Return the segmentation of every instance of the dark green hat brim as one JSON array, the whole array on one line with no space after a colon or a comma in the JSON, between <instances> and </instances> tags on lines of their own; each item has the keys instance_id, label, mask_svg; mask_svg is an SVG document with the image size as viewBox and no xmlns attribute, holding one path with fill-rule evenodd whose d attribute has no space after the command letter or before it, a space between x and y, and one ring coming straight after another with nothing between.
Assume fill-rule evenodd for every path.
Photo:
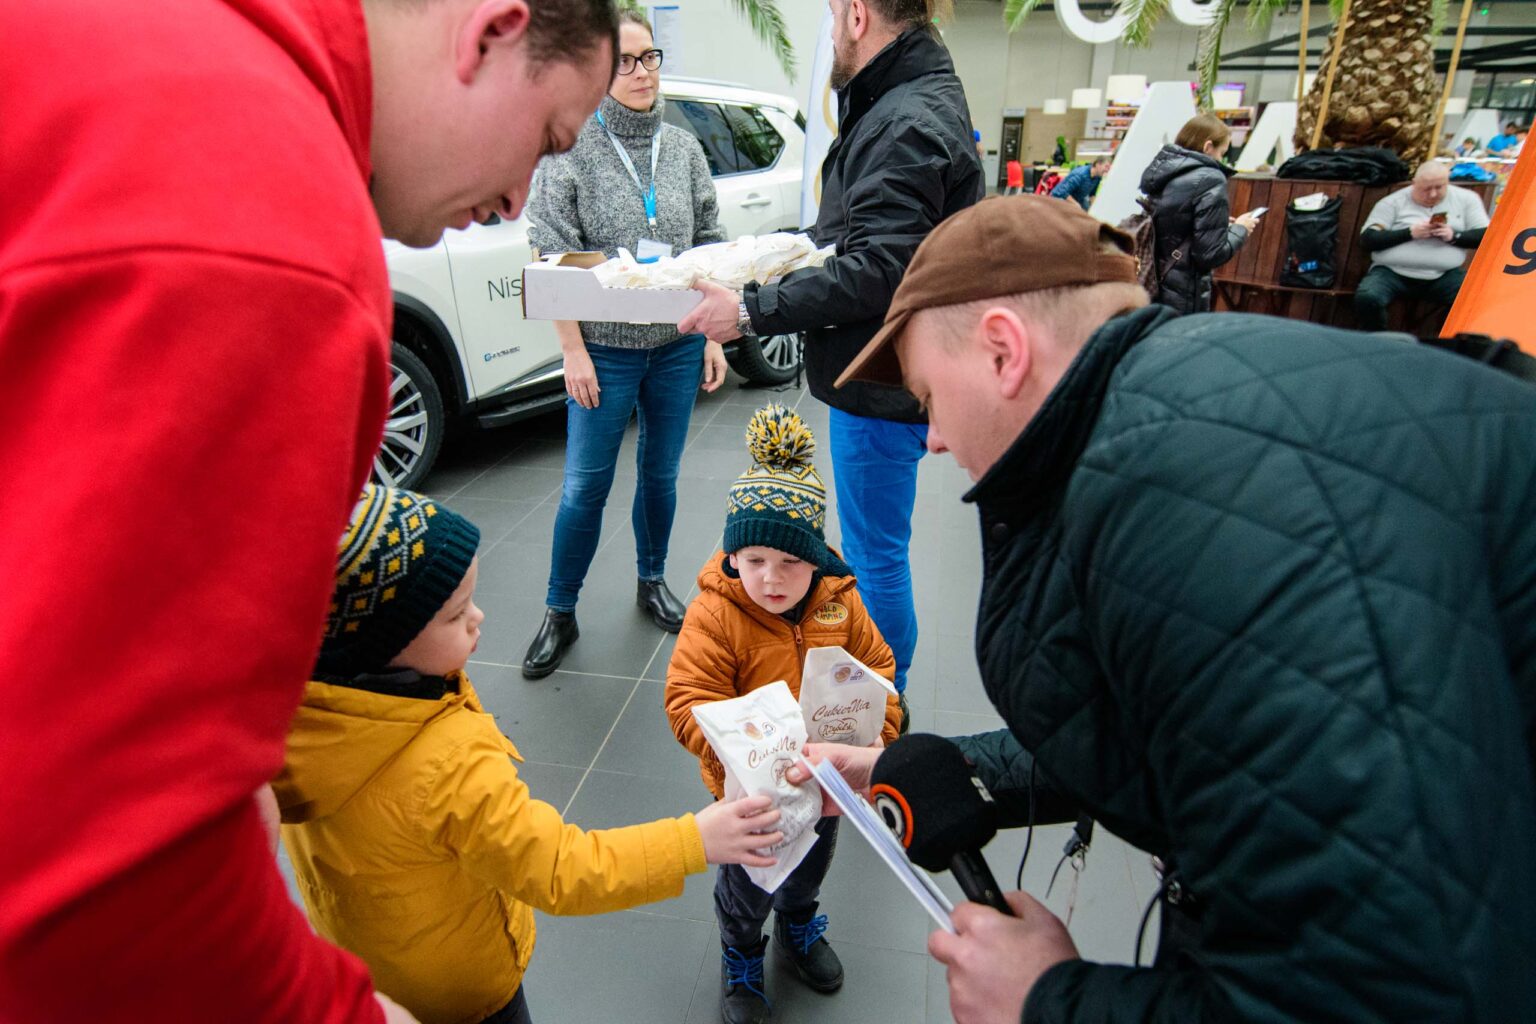
<instances>
[{"instance_id":1,"label":"dark green hat brim","mask_svg":"<svg viewBox=\"0 0 1536 1024\"><path fill-rule=\"evenodd\" d=\"M477 552L480 539L479 527L439 504L429 534L428 550L401 585L399 598L369 617L357 633L324 641L315 668L321 674L348 676L381 670L406 647L432 621L463 580Z\"/></svg>"},{"instance_id":2,"label":"dark green hat brim","mask_svg":"<svg viewBox=\"0 0 1536 1024\"><path fill-rule=\"evenodd\" d=\"M761 546L784 551L813 565L826 577L847 577L855 575L853 570L827 546L823 537L809 527L787 519L781 515L754 516L747 513L736 513L728 518L724 536L723 550L728 554L733 554L746 547Z\"/></svg>"}]
</instances>

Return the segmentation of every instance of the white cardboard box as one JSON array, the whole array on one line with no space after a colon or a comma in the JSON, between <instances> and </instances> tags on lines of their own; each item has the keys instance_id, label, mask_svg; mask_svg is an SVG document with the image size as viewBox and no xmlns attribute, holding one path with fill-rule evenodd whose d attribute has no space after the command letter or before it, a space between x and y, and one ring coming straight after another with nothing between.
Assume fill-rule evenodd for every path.
<instances>
[{"instance_id":1,"label":"white cardboard box","mask_svg":"<svg viewBox=\"0 0 1536 1024\"><path fill-rule=\"evenodd\" d=\"M703 299L701 293L693 289L604 288L591 270L606 260L599 251L555 254L524 267L522 300L525 320L566 320L647 324L656 323L677 324Z\"/></svg>"}]
</instances>

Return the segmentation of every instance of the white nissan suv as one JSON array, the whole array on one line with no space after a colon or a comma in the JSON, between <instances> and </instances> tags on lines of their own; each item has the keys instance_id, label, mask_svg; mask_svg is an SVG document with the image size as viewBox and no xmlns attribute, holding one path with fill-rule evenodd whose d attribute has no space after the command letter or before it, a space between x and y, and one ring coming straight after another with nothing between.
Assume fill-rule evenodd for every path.
<instances>
[{"instance_id":1,"label":"white nissan suv","mask_svg":"<svg viewBox=\"0 0 1536 1024\"><path fill-rule=\"evenodd\" d=\"M394 300L391 401L383 444L374 464L374 479L394 486L413 487L427 474L437 456L450 418L461 417L487 427L507 424L553 407L564 400L562 357L551 322L523 320L521 270L531 259L525 216L509 223L493 217L491 222L448 232L431 249L413 249L392 241L384 241ZM667 121L694 133L707 156L718 195L721 222L729 237L798 229L805 123L793 99L710 81L663 78ZM798 373L799 338L787 335L763 339L746 338L726 348L731 367L754 383L778 386Z\"/></svg>"}]
</instances>

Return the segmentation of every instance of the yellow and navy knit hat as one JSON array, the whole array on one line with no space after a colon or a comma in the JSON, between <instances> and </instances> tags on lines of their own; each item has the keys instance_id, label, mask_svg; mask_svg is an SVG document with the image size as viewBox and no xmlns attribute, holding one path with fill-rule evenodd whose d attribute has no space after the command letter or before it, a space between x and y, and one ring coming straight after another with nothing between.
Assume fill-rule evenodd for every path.
<instances>
[{"instance_id":1,"label":"yellow and navy knit hat","mask_svg":"<svg viewBox=\"0 0 1536 1024\"><path fill-rule=\"evenodd\" d=\"M764 546L788 552L817 567L824 576L841 577L853 575L852 570L826 546L824 532L827 508L826 489L812 463L816 438L797 414L774 402L754 413L746 432L747 447L753 459L751 467L731 485L728 499L723 551L732 554L745 547Z\"/></svg>"},{"instance_id":2,"label":"yellow and navy knit hat","mask_svg":"<svg viewBox=\"0 0 1536 1024\"><path fill-rule=\"evenodd\" d=\"M450 510L415 492L389 488L369 483L359 497L339 547L335 585L317 666L318 674L348 677L381 670L430 623L461 583L475 555L481 534L476 526Z\"/></svg>"}]
</instances>

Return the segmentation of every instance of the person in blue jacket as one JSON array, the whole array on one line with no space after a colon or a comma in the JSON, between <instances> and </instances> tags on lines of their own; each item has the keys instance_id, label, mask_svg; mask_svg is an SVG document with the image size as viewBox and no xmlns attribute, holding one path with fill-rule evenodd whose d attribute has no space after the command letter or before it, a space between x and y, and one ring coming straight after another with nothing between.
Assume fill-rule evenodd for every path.
<instances>
[{"instance_id":1,"label":"person in blue jacket","mask_svg":"<svg viewBox=\"0 0 1536 1024\"><path fill-rule=\"evenodd\" d=\"M1051 191L1050 195L1056 198L1076 200L1084 210L1088 209L1103 177L1110 168L1111 158L1107 156L1096 157L1091 164L1080 165L1067 174Z\"/></svg>"},{"instance_id":2,"label":"person in blue jacket","mask_svg":"<svg viewBox=\"0 0 1536 1024\"><path fill-rule=\"evenodd\" d=\"M1510 122L1505 125L1503 133L1495 136L1488 143L1486 150L1489 154L1498 154L1515 145L1518 140L1517 135L1520 126L1514 122Z\"/></svg>"}]
</instances>

